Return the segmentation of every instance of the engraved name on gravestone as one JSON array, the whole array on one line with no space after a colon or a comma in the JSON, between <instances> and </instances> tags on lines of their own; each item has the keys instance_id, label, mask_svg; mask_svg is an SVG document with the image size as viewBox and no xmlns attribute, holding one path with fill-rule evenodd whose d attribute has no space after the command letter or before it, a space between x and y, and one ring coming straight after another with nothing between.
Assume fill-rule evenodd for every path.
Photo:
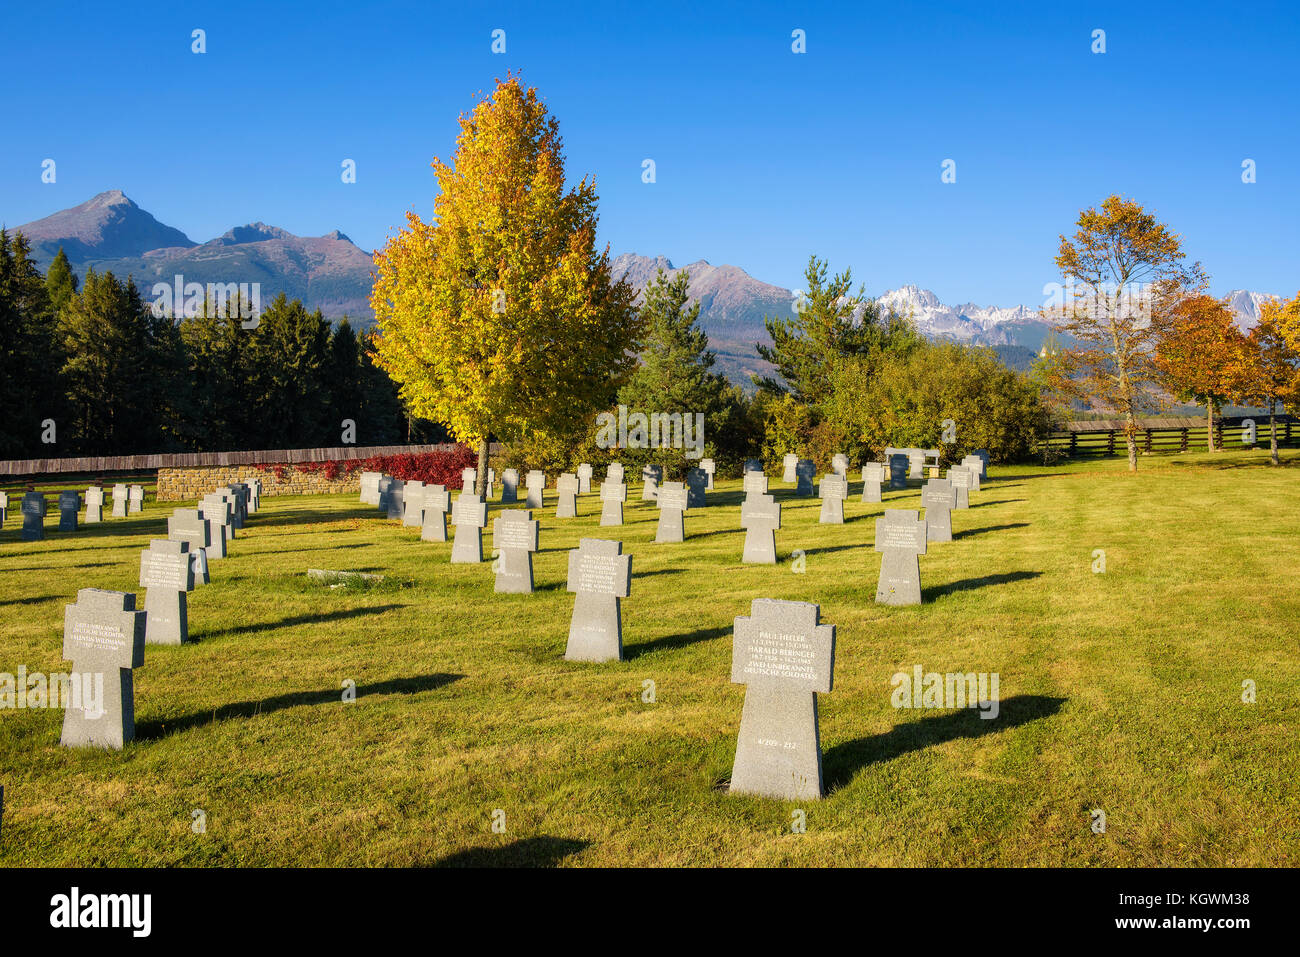
<instances>
[{"instance_id":1,"label":"engraved name on gravestone","mask_svg":"<svg viewBox=\"0 0 1300 957\"><path fill-rule=\"evenodd\" d=\"M482 561L482 529L486 526L487 516L487 503L483 501L475 494L463 492L456 497L452 512L452 521L455 526L455 533L450 561L454 563L477 563Z\"/></svg>"},{"instance_id":2,"label":"engraved name on gravestone","mask_svg":"<svg viewBox=\"0 0 1300 957\"><path fill-rule=\"evenodd\" d=\"M194 589L194 573L190 559L188 542L182 541L153 539L148 548L142 551L139 585L145 589L146 642L152 644L182 644L188 641L187 606L187 592Z\"/></svg>"},{"instance_id":3,"label":"engraved name on gravestone","mask_svg":"<svg viewBox=\"0 0 1300 957\"><path fill-rule=\"evenodd\" d=\"M623 507L627 497L627 485L621 481L612 481L607 479L600 485L600 498L602 505L601 515L599 525L604 526L617 526L623 524Z\"/></svg>"},{"instance_id":4,"label":"engraved name on gravestone","mask_svg":"<svg viewBox=\"0 0 1300 957\"><path fill-rule=\"evenodd\" d=\"M980 488L981 476L983 468L983 461L978 456L972 455L968 455L962 459L959 465L970 470L971 476L969 491L979 492Z\"/></svg>"},{"instance_id":5,"label":"engraved name on gravestone","mask_svg":"<svg viewBox=\"0 0 1300 957\"><path fill-rule=\"evenodd\" d=\"M142 486L137 484L129 486L128 493L128 514L133 513L141 513L143 508L144 490Z\"/></svg>"},{"instance_id":6,"label":"engraved name on gravestone","mask_svg":"<svg viewBox=\"0 0 1300 957\"><path fill-rule=\"evenodd\" d=\"M387 505L387 518L391 520L401 520L404 512L404 492L406 483L402 480L393 479L389 484L385 501Z\"/></svg>"},{"instance_id":7,"label":"engraved name on gravestone","mask_svg":"<svg viewBox=\"0 0 1300 957\"><path fill-rule=\"evenodd\" d=\"M44 539L44 520L47 508L47 503L44 494L33 491L24 494L20 507L23 520L23 525L21 535L22 541L39 541Z\"/></svg>"},{"instance_id":8,"label":"engraved name on gravestone","mask_svg":"<svg viewBox=\"0 0 1300 957\"><path fill-rule=\"evenodd\" d=\"M658 491L659 514L655 542L660 543L684 542L684 514L688 506L688 497L684 482L665 482Z\"/></svg>"},{"instance_id":9,"label":"engraved name on gravestone","mask_svg":"<svg viewBox=\"0 0 1300 957\"><path fill-rule=\"evenodd\" d=\"M848 494L848 481L844 475L832 473L823 476L819 484L819 493L821 500L819 523L824 524L844 524L844 502Z\"/></svg>"},{"instance_id":10,"label":"engraved name on gravestone","mask_svg":"<svg viewBox=\"0 0 1300 957\"><path fill-rule=\"evenodd\" d=\"M950 481L943 479L931 479L924 486L922 492L922 504L925 508L925 517L928 541L952 542L951 510L956 506L956 492Z\"/></svg>"},{"instance_id":11,"label":"engraved name on gravestone","mask_svg":"<svg viewBox=\"0 0 1300 957\"><path fill-rule=\"evenodd\" d=\"M443 542L447 541L447 513L450 507L449 493L444 485L430 483L423 488L421 540Z\"/></svg>"},{"instance_id":12,"label":"engraved name on gravestone","mask_svg":"<svg viewBox=\"0 0 1300 957\"><path fill-rule=\"evenodd\" d=\"M579 494L587 494L591 492L591 480L593 473L592 464L584 462L579 464L577 468L577 475L579 483Z\"/></svg>"},{"instance_id":13,"label":"engraved name on gravestone","mask_svg":"<svg viewBox=\"0 0 1300 957\"><path fill-rule=\"evenodd\" d=\"M794 454L786 454L783 459L783 474L782 481L786 483L793 483L797 481L797 468L799 460L798 456Z\"/></svg>"},{"instance_id":14,"label":"engraved name on gravestone","mask_svg":"<svg viewBox=\"0 0 1300 957\"><path fill-rule=\"evenodd\" d=\"M957 497L956 508L961 509L969 509L969 490L974 479L974 475L971 469L962 467L951 467L947 473L947 478L955 488Z\"/></svg>"},{"instance_id":15,"label":"engraved name on gravestone","mask_svg":"<svg viewBox=\"0 0 1300 957\"><path fill-rule=\"evenodd\" d=\"M517 468L505 468L502 473L502 491L501 504L512 504L518 501L517 494L519 477Z\"/></svg>"},{"instance_id":16,"label":"engraved name on gravestone","mask_svg":"<svg viewBox=\"0 0 1300 957\"><path fill-rule=\"evenodd\" d=\"M810 459L800 459L796 466L796 475L797 483L796 494L803 496L812 496L814 491L815 463Z\"/></svg>"},{"instance_id":17,"label":"engraved name on gravestone","mask_svg":"<svg viewBox=\"0 0 1300 957\"><path fill-rule=\"evenodd\" d=\"M741 506L741 527L745 530L742 563L776 564L776 559L775 532L781 528L781 506L771 494L757 494L746 497Z\"/></svg>"},{"instance_id":18,"label":"engraved name on gravestone","mask_svg":"<svg viewBox=\"0 0 1300 957\"><path fill-rule=\"evenodd\" d=\"M168 540L187 542L191 566L194 573L194 586L210 583L207 561L207 551L212 541L212 523L197 509L184 509L176 508L168 519Z\"/></svg>"},{"instance_id":19,"label":"engraved name on gravestone","mask_svg":"<svg viewBox=\"0 0 1300 957\"><path fill-rule=\"evenodd\" d=\"M246 514L245 501L242 488L238 486L229 486L219 492L223 498L227 499L231 504L232 525L236 529L244 529Z\"/></svg>"},{"instance_id":20,"label":"engraved name on gravestone","mask_svg":"<svg viewBox=\"0 0 1300 957\"><path fill-rule=\"evenodd\" d=\"M819 800L823 793L817 694L832 691L836 626L820 623L820 605L804 602L754 598L749 616L735 617L731 682L747 685L729 792L788 800Z\"/></svg>"},{"instance_id":21,"label":"engraved name on gravestone","mask_svg":"<svg viewBox=\"0 0 1300 957\"><path fill-rule=\"evenodd\" d=\"M422 527L424 523L423 516L424 491L425 487L424 482L413 480L405 483L403 490L403 514L402 523L404 527Z\"/></svg>"},{"instance_id":22,"label":"engraved name on gravestone","mask_svg":"<svg viewBox=\"0 0 1300 957\"><path fill-rule=\"evenodd\" d=\"M578 549L568 552L567 590L576 594L565 656L568 661L599 662L622 659L621 598L629 596L632 555L622 555L622 542L616 541L582 538Z\"/></svg>"},{"instance_id":23,"label":"engraved name on gravestone","mask_svg":"<svg viewBox=\"0 0 1300 957\"><path fill-rule=\"evenodd\" d=\"M526 477L526 506L530 509L544 509L544 492L546 485L545 472L538 470L530 470Z\"/></svg>"},{"instance_id":24,"label":"engraved name on gravestone","mask_svg":"<svg viewBox=\"0 0 1300 957\"><path fill-rule=\"evenodd\" d=\"M865 503L878 503L882 501L882 485L886 478L886 471L884 466L879 463L868 463L861 468L861 480L863 484L861 501Z\"/></svg>"},{"instance_id":25,"label":"engraved name on gravestone","mask_svg":"<svg viewBox=\"0 0 1300 957\"><path fill-rule=\"evenodd\" d=\"M75 490L61 491L58 499L60 515L59 531L64 532L77 530L78 513L81 505L80 494Z\"/></svg>"},{"instance_id":26,"label":"engraved name on gravestone","mask_svg":"<svg viewBox=\"0 0 1300 957\"><path fill-rule=\"evenodd\" d=\"M642 501L655 501L658 491L658 485L662 478L663 470L660 465L650 464L643 467L641 474L643 483L642 496Z\"/></svg>"},{"instance_id":27,"label":"engraved name on gravestone","mask_svg":"<svg viewBox=\"0 0 1300 957\"><path fill-rule=\"evenodd\" d=\"M926 521L919 519L917 510L885 510L884 515L877 519L874 550L883 553L875 602L892 605L912 605L921 603L919 555L926 554Z\"/></svg>"},{"instance_id":28,"label":"engraved name on gravestone","mask_svg":"<svg viewBox=\"0 0 1300 957\"><path fill-rule=\"evenodd\" d=\"M687 503L689 508L700 508L706 506L706 490L708 486L708 474L699 467L688 470L686 475Z\"/></svg>"},{"instance_id":29,"label":"engraved name on gravestone","mask_svg":"<svg viewBox=\"0 0 1300 957\"><path fill-rule=\"evenodd\" d=\"M143 666L146 624L146 612L135 610L135 595L128 593L81 588L76 604L65 606L63 658L72 662L72 673L80 677L80 695L74 693L65 711L60 745L67 747L89 746L119 750L135 736L133 669Z\"/></svg>"},{"instance_id":30,"label":"engraved name on gravestone","mask_svg":"<svg viewBox=\"0 0 1300 957\"><path fill-rule=\"evenodd\" d=\"M562 473L557 481L557 503L556 518L577 518L577 498L579 491L579 477L573 473Z\"/></svg>"},{"instance_id":31,"label":"engraved name on gravestone","mask_svg":"<svg viewBox=\"0 0 1300 957\"><path fill-rule=\"evenodd\" d=\"M122 484L117 484L112 487L112 500L113 502L111 514L112 517L126 517L127 513L127 508L128 490L126 485Z\"/></svg>"},{"instance_id":32,"label":"engraved name on gravestone","mask_svg":"<svg viewBox=\"0 0 1300 957\"><path fill-rule=\"evenodd\" d=\"M847 477L848 467L848 459L846 455L842 453L836 453L832 458L832 471L836 474L842 476Z\"/></svg>"},{"instance_id":33,"label":"engraved name on gravestone","mask_svg":"<svg viewBox=\"0 0 1300 957\"><path fill-rule=\"evenodd\" d=\"M746 500L769 493L768 477L762 471L745 471L742 477L742 486Z\"/></svg>"},{"instance_id":34,"label":"engraved name on gravestone","mask_svg":"<svg viewBox=\"0 0 1300 957\"><path fill-rule=\"evenodd\" d=\"M496 555L494 562L495 576L494 593L531 593L534 587L532 553L538 550L540 522L531 518L531 511L523 509L511 509L500 512L493 520L493 548Z\"/></svg>"},{"instance_id":35,"label":"engraved name on gravestone","mask_svg":"<svg viewBox=\"0 0 1300 957\"><path fill-rule=\"evenodd\" d=\"M699 464L699 468L705 472L707 478L706 485L706 490L710 491L714 490L714 482L716 470L716 466L714 460L710 458L703 458Z\"/></svg>"},{"instance_id":36,"label":"engraved name on gravestone","mask_svg":"<svg viewBox=\"0 0 1300 957\"><path fill-rule=\"evenodd\" d=\"M909 465L908 458L905 454L897 452L889 456L888 461L890 473L890 488L895 490L907 488L908 469Z\"/></svg>"},{"instance_id":37,"label":"engraved name on gravestone","mask_svg":"<svg viewBox=\"0 0 1300 957\"><path fill-rule=\"evenodd\" d=\"M104 492L103 488L98 486L91 486L86 489L85 502L86 511L84 521L89 524L102 522L103 518Z\"/></svg>"}]
</instances>

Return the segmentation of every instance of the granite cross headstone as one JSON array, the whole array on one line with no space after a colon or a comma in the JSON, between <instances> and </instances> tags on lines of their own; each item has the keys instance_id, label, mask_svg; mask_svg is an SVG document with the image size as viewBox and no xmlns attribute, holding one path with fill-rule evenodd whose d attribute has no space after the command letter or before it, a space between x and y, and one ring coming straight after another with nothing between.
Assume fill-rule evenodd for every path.
<instances>
[{"instance_id":1,"label":"granite cross headstone","mask_svg":"<svg viewBox=\"0 0 1300 957\"><path fill-rule=\"evenodd\" d=\"M684 514L688 506L688 499L684 482L666 482L659 488L657 500L659 512L655 543L671 543L684 541Z\"/></svg>"},{"instance_id":2,"label":"granite cross headstone","mask_svg":"<svg viewBox=\"0 0 1300 957\"><path fill-rule=\"evenodd\" d=\"M472 493L462 492L455 500L452 512L452 521L455 526L455 533L450 561L454 563L477 563L482 561L482 529L486 526L487 516L487 503Z\"/></svg>"},{"instance_id":3,"label":"granite cross headstone","mask_svg":"<svg viewBox=\"0 0 1300 957\"><path fill-rule=\"evenodd\" d=\"M137 484L129 486L128 491L128 514L142 512L144 496L144 488Z\"/></svg>"},{"instance_id":4,"label":"granite cross headstone","mask_svg":"<svg viewBox=\"0 0 1300 957\"><path fill-rule=\"evenodd\" d=\"M76 490L60 491L59 498L60 519L59 528L60 532L77 530L78 513L81 506L80 495Z\"/></svg>"},{"instance_id":5,"label":"granite cross headstone","mask_svg":"<svg viewBox=\"0 0 1300 957\"><path fill-rule=\"evenodd\" d=\"M387 518L391 520L402 520L404 512L404 491L406 483L402 480L392 479L388 486L387 493L384 499L387 505Z\"/></svg>"},{"instance_id":6,"label":"granite cross headstone","mask_svg":"<svg viewBox=\"0 0 1300 957\"><path fill-rule=\"evenodd\" d=\"M440 484L426 484L423 489L421 540L443 542L447 541L447 513L450 507L449 493L445 486Z\"/></svg>"},{"instance_id":7,"label":"granite cross headstone","mask_svg":"<svg viewBox=\"0 0 1300 957\"><path fill-rule=\"evenodd\" d=\"M662 478L663 471L661 465L649 464L642 468L642 479L643 483L642 496L642 501L654 501L658 491L658 485Z\"/></svg>"},{"instance_id":8,"label":"granite cross headstone","mask_svg":"<svg viewBox=\"0 0 1300 957\"><path fill-rule=\"evenodd\" d=\"M113 503L111 513L112 517L126 517L127 511L128 490L126 485L122 484L115 484L112 489L112 497Z\"/></svg>"},{"instance_id":9,"label":"granite cross headstone","mask_svg":"<svg viewBox=\"0 0 1300 957\"><path fill-rule=\"evenodd\" d=\"M614 526L623 524L623 507L627 497L627 485L621 481L613 481L607 478L600 486L600 498L602 505L601 515L599 525L604 526Z\"/></svg>"},{"instance_id":10,"label":"granite cross headstone","mask_svg":"<svg viewBox=\"0 0 1300 957\"><path fill-rule=\"evenodd\" d=\"M423 517L424 485L423 481L413 480L404 483L402 496L403 506L402 522L404 527L422 527L424 523Z\"/></svg>"},{"instance_id":11,"label":"granite cross headstone","mask_svg":"<svg viewBox=\"0 0 1300 957\"><path fill-rule=\"evenodd\" d=\"M624 467L621 463L615 462L608 466L606 474L606 481L621 483L625 483L625 471Z\"/></svg>"},{"instance_id":12,"label":"granite cross headstone","mask_svg":"<svg viewBox=\"0 0 1300 957\"><path fill-rule=\"evenodd\" d=\"M178 509L173 509L173 514L168 519L168 540L187 543L191 566L193 570L195 586L210 583L207 561L207 549L211 547L213 531L212 522L198 509Z\"/></svg>"},{"instance_id":13,"label":"granite cross headstone","mask_svg":"<svg viewBox=\"0 0 1300 957\"><path fill-rule=\"evenodd\" d=\"M952 542L951 510L956 506L956 492L950 481L945 479L931 479L924 486L922 492L922 504L926 511L927 541Z\"/></svg>"},{"instance_id":14,"label":"granite cross headstone","mask_svg":"<svg viewBox=\"0 0 1300 957\"><path fill-rule=\"evenodd\" d=\"M971 476L969 490L976 492L980 491L981 474L983 470L983 461L979 456L973 455L968 455L962 459L959 465L970 470Z\"/></svg>"},{"instance_id":15,"label":"granite cross headstone","mask_svg":"<svg viewBox=\"0 0 1300 957\"><path fill-rule=\"evenodd\" d=\"M799 457L794 454L786 454L783 459L783 474L782 481L786 483L793 483L797 481L797 468L799 461Z\"/></svg>"},{"instance_id":16,"label":"granite cross headstone","mask_svg":"<svg viewBox=\"0 0 1300 957\"><path fill-rule=\"evenodd\" d=\"M844 475L832 473L823 476L819 484L819 493L821 500L819 523L824 524L844 524L844 503L848 493L848 481Z\"/></svg>"},{"instance_id":17,"label":"granite cross headstone","mask_svg":"<svg viewBox=\"0 0 1300 957\"><path fill-rule=\"evenodd\" d=\"M926 554L926 521L919 519L917 510L885 510L884 515L877 519L874 550L883 553L875 602L893 605L921 604L919 555Z\"/></svg>"},{"instance_id":18,"label":"granite cross headstone","mask_svg":"<svg viewBox=\"0 0 1300 957\"><path fill-rule=\"evenodd\" d=\"M575 473L561 473L557 481L556 487L558 500L556 510L556 518L577 518L577 498L579 491L579 478Z\"/></svg>"},{"instance_id":19,"label":"granite cross headstone","mask_svg":"<svg viewBox=\"0 0 1300 957\"><path fill-rule=\"evenodd\" d=\"M142 550L139 585L145 589L146 642L152 644L182 644L188 641L187 606L187 592L194 589L194 572L190 559L188 542L184 541L153 539L148 549Z\"/></svg>"},{"instance_id":20,"label":"granite cross headstone","mask_svg":"<svg viewBox=\"0 0 1300 957\"><path fill-rule=\"evenodd\" d=\"M593 473L592 464L584 462L579 464L577 468L577 475L579 482L579 494L587 494L591 492L591 480Z\"/></svg>"},{"instance_id":21,"label":"granite cross headstone","mask_svg":"<svg viewBox=\"0 0 1300 957\"><path fill-rule=\"evenodd\" d=\"M776 559L775 532L781 528L781 506L772 495L758 493L746 497L741 506L741 525L745 532L742 563L776 564Z\"/></svg>"},{"instance_id":22,"label":"granite cross headstone","mask_svg":"<svg viewBox=\"0 0 1300 957\"><path fill-rule=\"evenodd\" d=\"M468 467L463 469L461 474L462 490L472 492L476 490L477 469Z\"/></svg>"},{"instance_id":23,"label":"granite cross headstone","mask_svg":"<svg viewBox=\"0 0 1300 957\"><path fill-rule=\"evenodd\" d=\"M510 509L498 513L493 522L493 547L496 557L493 564L495 571L494 591L498 593L532 593L534 585L533 576L532 553L538 550L540 522L531 518L531 511L524 509Z\"/></svg>"},{"instance_id":24,"label":"granite cross headstone","mask_svg":"<svg viewBox=\"0 0 1300 957\"><path fill-rule=\"evenodd\" d=\"M565 656L568 661L599 662L622 659L621 599L630 595L631 555L622 555L622 541L582 538L578 549L568 552L567 590L576 594Z\"/></svg>"},{"instance_id":25,"label":"granite cross headstone","mask_svg":"<svg viewBox=\"0 0 1300 957\"><path fill-rule=\"evenodd\" d=\"M63 658L72 661L72 673L79 676L80 694L74 694L65 711L61 739L61 746L72 747L89 746L119 750L135 736L133 669L143 666L146 624L146 612L135 610L135 594L95 589L80 589L76 604L65 606Z\"/></svg>"},{"instance_id":26,"label":"granite cross headstone","mask_svg":"<svg viewBox=\"0 0 1300 957\"><path fill-rule=\"evenodd\" d=\"M849 465L847 456L842 453L836 453L832 458L832 471L836 474L847 477L848 465Z\"/></svg>"},{"instance_id":27,"label":"granite cross headstone","mask_svg":"<svg viewBox=\"0 0 1300 957\"><path fill-rule=\"evenodd\" d=\"M746 500L768 493L769 489L768 477L762 471L745 471L742 478L742 486Z\"/></svg>"},{"instance_id":28,"label":"granite cross headstone","mask_svg":"<svg viewBox=\"0 0 1300 957\"><path fill-rule=\"evenodd\" d=\"M868 463L861 468L861 480L863 485L861 501L865 503L878 503L882 501L882 485L886 478L884 466L879 463Z\"/></svg>"},{"instance_id":29,"label":"granite cross headstone","mask_svg":"<svg viewBox=\"0 0 1300 957\"><path fill-rule=\"evenodd\" d=\"M526 477L526 506L530 509L544 509L544 492L546 485L546 477L544 472L539 470L530 470Z\"/></svg>"},{"instance_id":30,"label":"granite cross headstone","mask_svg":"<svg viewBox=\"0 0 1300 957\"><path fill-rule=\"evenodd\" d=\"M699 468L705 472L707 477L706 490L710 491L714 490L714 482L716 470L716 465L713 459L709 458L705 458L700 461Z\"/></svg>"},{"instance_id":31,"label":"granite cross headstone","mask_svg":"<svg viewBox=\"0 0 1300 957\"><path fill-rule=\"evenodd\" d=\"M947 477L956 490L957 499L956 508L961 509L969 509L969 491L974 479L974 474L971 469L957 466L948 469Z\"/></svg>"}]
</instances>

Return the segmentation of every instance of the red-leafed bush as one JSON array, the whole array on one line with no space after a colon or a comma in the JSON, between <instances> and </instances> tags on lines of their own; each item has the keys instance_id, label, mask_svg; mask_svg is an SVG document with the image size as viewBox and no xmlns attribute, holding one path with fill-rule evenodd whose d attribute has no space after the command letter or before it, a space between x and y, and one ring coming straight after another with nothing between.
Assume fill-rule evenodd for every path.
<instances>
[{"instance_id":1,"label":"red-leafed bush","mask_svg":"<svg viewBox=\"0 0 1300 957\"><path fill-rule=\"evenodd\" d=\"M443 485L450 489L462 489L461 473L464 468L477 468L477 453L465 445L457 445L450 451L377 456L364 460L360 467L366 471L382 472L404 481L412 480Z\"/></svg>"}]
</instances>

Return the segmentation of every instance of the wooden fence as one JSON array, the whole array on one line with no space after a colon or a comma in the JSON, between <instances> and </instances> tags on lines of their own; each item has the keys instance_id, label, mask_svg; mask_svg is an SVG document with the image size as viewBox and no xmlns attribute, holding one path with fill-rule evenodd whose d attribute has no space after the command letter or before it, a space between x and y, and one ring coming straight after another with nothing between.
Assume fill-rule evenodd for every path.
<instances>
[{"instance_id":1,"label":"wooden fence","mask_svg":"<svg viewBox=\"0 0 1300 957\"><path fill-rule=\"evenodd\" d=\"M37 476L75 473L96 475L105 473L154 471L161 468L209 467L272 464L292 465L303 463L365 459L377 456L451 451L455 444L431 444L402 446L318 448L311 449L197 453L38 459L0 461L0 476ZM498 452L500 447L494 442L491 451Z\"/></svg>"},{"instance_id":2,"label":"wooden fence","mask_svg":"<svg viewBox=\"0 0 1300 957\"><path fill-rule=\"evenodd\" d=\"M1049 449L1072 457L1126 454L1124 420L1070 421L1066 430L1051 433L1045 443ZM1169 453L1206 450L1207 425L1205 417L1139 419L1137 440L1139 451L1146 453ZM1248 421L1255 424L1255 447L1268 447L1270 439L1268 418L1265 414L1256 416L1226 417L1215 420L1216 449L1237 449L1250 447L1246 440L1249 436ZM1291 415L1279 414L1274 418L1279 447L1300 445L1300 421Z\"/></svg>"}]
</instances>

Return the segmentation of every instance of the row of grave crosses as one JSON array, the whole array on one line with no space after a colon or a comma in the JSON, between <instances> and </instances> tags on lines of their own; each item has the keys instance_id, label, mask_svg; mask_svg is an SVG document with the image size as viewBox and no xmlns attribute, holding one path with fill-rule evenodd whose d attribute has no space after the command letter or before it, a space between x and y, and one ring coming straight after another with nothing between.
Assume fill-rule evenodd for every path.
<instances>
[{"instance_id":1,"label":"row of grave crosses","mask_svg":"<svg viewBox=\"0 0 1300 957\"><path fill-rule=\"evenodd\" d=\"M44 493L32 490L25 493L21 501L22 526L21 537L23 541L42 541L45 536L44 522L48 512L48 502ZM145 494L143 486L118 484L111 489L112 499L111 518L126 518L130 514L142 512ZM67 490L57 493L60 532L76 532L79 525L79 513L83 504L83 494L75 490ZM84 498L85 514L82 520L86 525L103 522L104 490L102 486L90 486L85 491ZM0 491L0 529L4 525L8 511L8 495Z\"/></svg>"}]
</instances>

